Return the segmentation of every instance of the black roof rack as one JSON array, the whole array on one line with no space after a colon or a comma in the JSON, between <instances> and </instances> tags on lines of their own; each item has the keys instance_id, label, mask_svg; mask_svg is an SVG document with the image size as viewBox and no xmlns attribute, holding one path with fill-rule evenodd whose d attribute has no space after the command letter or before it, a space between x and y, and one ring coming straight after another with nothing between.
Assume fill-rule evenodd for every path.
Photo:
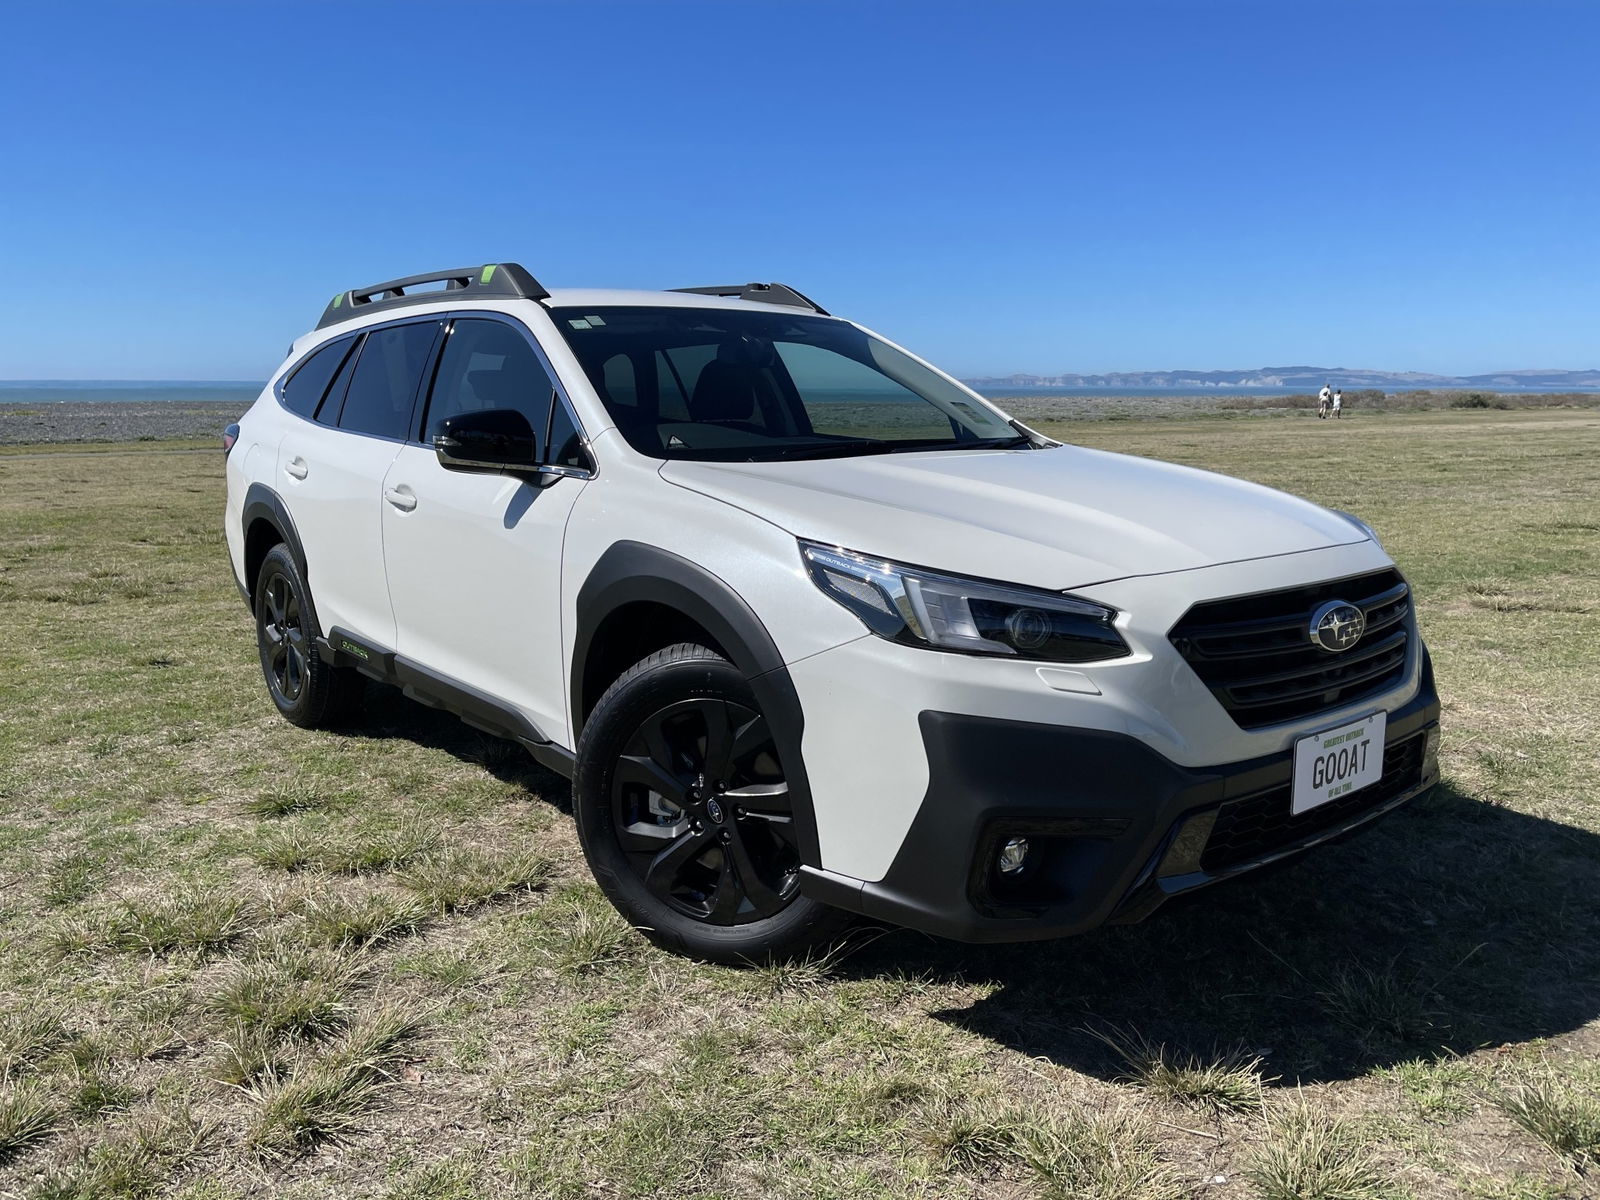
<instances>
[{"instance_id":1,"label":"black roof rack","mask_svg":"<svg viewBox=\"0 0 1600 1200\"><path fill-rule=\"evenodd\" d=\"M780 283L752 283L741 285L694 287L671 289L677 292L726 297L735 297L750 301L807 308L823 316L832 315L798 291Z\"/></svg>"},{"instance_id":2,"label":"black roof rack","mask_svg":"<svg viewBox=\"0 0 1600 1200\"><path fill-rule=\"evenodd\" d=\"M492 295L541 300L549 296L549 292L521 265L514 263L498 263L416 275L338 293L329 304L316 328L321 328L361 316L378 307L386 308L437 301L444 293L467 292L470 297ZM445 289L407 295L405 288L440 282L446 283Z\"/></svg>"}]
</instances>

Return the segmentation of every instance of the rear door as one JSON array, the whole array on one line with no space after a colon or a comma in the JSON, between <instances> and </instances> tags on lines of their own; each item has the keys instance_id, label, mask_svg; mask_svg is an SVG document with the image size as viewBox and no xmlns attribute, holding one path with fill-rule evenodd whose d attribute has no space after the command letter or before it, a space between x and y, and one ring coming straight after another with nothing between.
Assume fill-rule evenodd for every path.
<instances>
[{"instance_id":1,"label":"rear door","mask_svg":"<svg viewBox=\"0 0 1600 1200\"><path fill-rule=\"evenodd\" d=\"M289 507L306 556L307 580L323 635L336 625L380 645L394 645L395 629L384 572L380 511L382 482L409 429L422 375L442 323L436 319L384 326L367 331L349 353L310 420L294 421L279 445L277 487Z\"/></svg>"},{"instance_id":2,"label":"rear door","mask_svg":"<svg viewBox=\"0 0 1600 1200\"><path fill-rule=\"evenodd\" d=\"M433 433L444 417L484 409L517 409L527 416L536 432L540 455L545 455L553 423L558 450L551 460L563 459L562 446L579 441L579 433L546 361L525 328L509 319L457 317L445 337L420 429L421 439L400 449L385 480L382 522L389 592L396 620L396 651L428 671L485 693L521 711L547 738L564 739L566 708L560 620L560 575L562 543L568 516L586 480L576 477L534 479L444 469L431 447Z\"/></svg>"}]
</instances>

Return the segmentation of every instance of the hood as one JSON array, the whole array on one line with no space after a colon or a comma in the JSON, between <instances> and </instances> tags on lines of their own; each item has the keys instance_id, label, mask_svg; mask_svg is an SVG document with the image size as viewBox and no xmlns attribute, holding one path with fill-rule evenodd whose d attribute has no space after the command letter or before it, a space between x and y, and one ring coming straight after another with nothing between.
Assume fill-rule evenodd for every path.
<instances>
[{"instance_id":1,"label":"hood","mask_svg":"<svg viewBox=\"0 0 1600 1200\"><path fill-rule=\"evenodd\" d=\"M1361 542L1367 535L1343 517L1288 494L1230 477L1147 459L1069 446L1042 449L910 453L768 463L668 461L660 472L666 480L752 512L802 538L932 569L1060 590L1134 576L1158 574Z\"/></svg>"}]
</instances>

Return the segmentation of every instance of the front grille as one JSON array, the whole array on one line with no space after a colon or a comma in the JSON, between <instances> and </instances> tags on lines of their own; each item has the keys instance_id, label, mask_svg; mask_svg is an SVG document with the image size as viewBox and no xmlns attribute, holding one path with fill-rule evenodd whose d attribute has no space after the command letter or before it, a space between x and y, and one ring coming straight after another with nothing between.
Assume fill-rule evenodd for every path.
<instances>
[{"instance_id":1,"label":"front grille","mask_svg":"<svg viewBox=\"0 0 1600 1200\"><path fill-rule=\"evenodd\" d=\"M1378 782L1298 815L1290 813L1292 785L1286 784L1258 794L1224 803L1220 808L1201 859L1202 870L1215 874L1286 848L1343 823L1415 787L1421 780L1426 734L1419 734L1386 747L1384 770Z\"/></svg>"},{"instance_id":2,"label":"front grille","mask_svg":"<svg viewBox=\"0 0 1600 1200\"><path fill-rule=\"evenodd\" d=\"M1403 678L1408 654L1410 600L1408 587L1398 572L1392 569L1353 578L1195 605L1169 633L1172 643L1242 729L1257 729L1349 704L1393 686ZM1367 623L1362 638L1349 650L1331 653L1310 641L1310 619L1317 607L1332 600L1345 600L1364 611Z\"/></svg>"}]
</instances>

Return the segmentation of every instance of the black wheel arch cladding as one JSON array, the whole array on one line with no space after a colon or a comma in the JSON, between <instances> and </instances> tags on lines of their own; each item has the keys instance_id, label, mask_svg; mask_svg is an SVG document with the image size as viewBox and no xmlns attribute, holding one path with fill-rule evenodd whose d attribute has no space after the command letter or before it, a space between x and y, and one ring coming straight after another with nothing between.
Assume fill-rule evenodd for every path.
<instances>
[{"instance_id":1,"label":"black wheel arch cladding","mask_svg":"<svg viewBox=\"0 0 1600 1200\"><path fill-rule=\"evenodd\" d=\"M271 546L263 547L255 562L251 561L251 532L259 522L264 522L272 528L287 547L301 576L309 590L309 572L302 544L294 523L282 498L270 487L258 482L251 484L247 492L241 515L242 532L244 537L246 578L240 581L251 604L260 566Z\"/></svg>"},{"instance_id":2,"label":"black wheel arch cladding","mask_svg":"<svg viewBox=\"0 0 1600 1200\"><path fill-rule=\"evenodd\" d=\"M580 738L584 721L584 679L596 636L609 616L629 604L654 603L681 613L707 631L719 649L749 682L777 743L794 806L796 835L803 864L821 866L814 810L801 752L803 714L799 698L772 637L746 601L724 581L701 566L668 551L636 542L622 541L611 546L597 562L577 594L575 635L569 686L574 738Z\"/></svg>"}]
</instances>

